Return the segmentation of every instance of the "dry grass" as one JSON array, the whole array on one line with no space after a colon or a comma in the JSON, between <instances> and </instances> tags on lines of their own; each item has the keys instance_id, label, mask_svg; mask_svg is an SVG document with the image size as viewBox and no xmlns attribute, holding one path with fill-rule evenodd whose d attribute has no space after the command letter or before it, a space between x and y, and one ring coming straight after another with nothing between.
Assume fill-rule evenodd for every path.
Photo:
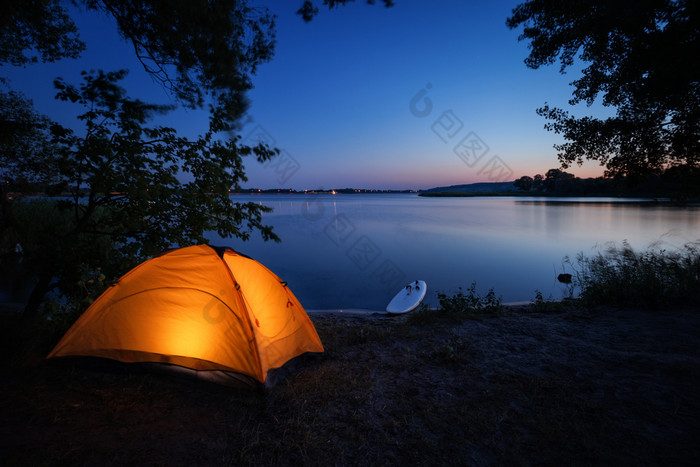
<instances>
[{"instance_id":1,"label":"dry grass","mask_svg":"<svg viewBox=\"0 0 700 467\"><path fill-rule=\"evenodd\" d=\"M700 436L700 398L697 389L700 378L700 317L697 313L616 311L601 313L534 314L510 309L497 316L453 321L424 313L420 318L371 319L331 316L313 318L327 351L324 356L307 360L302 367L267 393L239 390L139 373L96 373L68 366L47 364L14 366L0 390L0 438L4 444L0 461L9 464L105 464L363 465L616 464L693 464L700 454L696 441Z\"/></svg>"}]
</instances>

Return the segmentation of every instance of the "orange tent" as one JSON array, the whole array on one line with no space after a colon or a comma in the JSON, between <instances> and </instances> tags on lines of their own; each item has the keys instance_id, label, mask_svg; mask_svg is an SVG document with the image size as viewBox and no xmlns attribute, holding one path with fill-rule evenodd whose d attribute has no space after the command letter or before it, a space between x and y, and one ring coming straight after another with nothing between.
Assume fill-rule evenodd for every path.
<instances>
[{"instance_id":1,"label":"orange tent","mask_svg":"<svg viewBox=\"0 0 700 467\"><path fill-rule=\"evenodd\" d=\"M282 280L260 263L231 249L215 249L205 244L174 250L146 261L132 270L106 291L91 305L67 332L48 357L81 356L101 357L124 362L148 362L173 365L196 376L221 382L228 377L238 380L247 380L244 375L265 384L270 369L279 368L291 359L305 352L323 352L323 347L314 327L300 303Z\"/></svg>"}]
</instances>

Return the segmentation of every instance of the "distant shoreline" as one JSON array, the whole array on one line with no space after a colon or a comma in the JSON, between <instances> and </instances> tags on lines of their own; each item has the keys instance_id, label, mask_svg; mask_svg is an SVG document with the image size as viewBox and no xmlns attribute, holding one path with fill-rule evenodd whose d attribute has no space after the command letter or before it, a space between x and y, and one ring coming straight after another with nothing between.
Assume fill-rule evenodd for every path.
<instances>
[{"instance_id":1,"label":"distant shoreline","mask_svg":"<svg viewBox=\"0 0 700 467\"><path fill-rule=\"evenodd\" d=\"M525 192L469 192L447 191L441 191L439 192L429 192L419 193L418 196L423 197L505 197L528 198L547 198L548 201L565 203L570 202L577 202L573 198L585 198L616 199L615 203L632 204L642 204L646 205L650 204L688 206L700 206L700 200L692 200L680 201L665 197L622 195L600 194L578 194L574 193L568 194L556 194Z\"/></svg>"},{"instance_id":2,"label":"distant shoreline","mask_svg":"<svg viewBox=\"0 0 700 467\"><path fill-rule=\"evenodd\" d=\"M392 190L370 189L362 189L344 188L346 189L312 190L276 189L253 189L234 191L230 191L230 195L281 194L301 195L318 194L329 194L333 195L342 194L419 194L421 190Z\"/></svg>"},{"instance_id":3,"label":"distant shoreline","mask_svg":"<svg viewBox=\"0 0 700 467\"><path fill-rule=\"evenodd\" d=\"M541 192L527 192L519 191L497 192L473 192L451 191L440 191L436 192L427 192L419 193L419 196L428 197L483 197L487 196L494 197L531 197L554 198L618 198L622 199L627 198L635 198L649 200L656 200L667 201L671 198L666 198L646 196L616 195L597 193L578 193L556 194Z\"/></svg>"},{"instance_id":4,"label":"distant shoreline","mask_svg":"<svg viewBox=\"0 0 700 467\"><path fill-rule=\"evenodd\" d=\"M377 195L396 194L415 195L428 198L450 198L501 197L524 198L543 198L550 202L575 203L575 198L587 198L614 199L616 203L625 204L664 205L690 207L700 206L700 199L691 198L687 199L676 199L668 197L645 195L592 193L558 193L507 191L475 191L471 192L461 191L433 191L411 190L381 190L359 189L327 190L315 190L299 191L287 189L283 190L257 190L235 191L229 192L229 196L266 195L359 195ZM63 193L56 195L47 195L41 192L35 193L25 193L13 192L8 194L9 199L32 198L60 198L73 197L73 193Z\"/></svg>"}]
</instances>

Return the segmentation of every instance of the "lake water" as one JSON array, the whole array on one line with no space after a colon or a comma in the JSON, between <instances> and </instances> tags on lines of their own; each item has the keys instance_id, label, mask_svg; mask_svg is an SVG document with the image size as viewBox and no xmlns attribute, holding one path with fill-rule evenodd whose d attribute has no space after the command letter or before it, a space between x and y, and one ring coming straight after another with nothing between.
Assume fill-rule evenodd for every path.
<instances>
[{"instance_id":1,"label":"lake water","mask_svg":"<svg viewBox=\"0 0 700 467\"><path fill-rule=\"evenodd\" d=\"M237 239L222 239L215 234L208 235L212 244L229 246L262 262L285 281L307 309L338 309L359 308L382 311L399 288L417 278L428 283L427 303L437 305L436 292L454 293L476 281L478 291L485 294L491 286L505 302L530 301L538 289L547 297L560 298L568 293L565 286L557 283L556 276L564 270L563 258L581 252L592 255L612 242L628 241L633 247L643 249L656 242L672 247L700 239L700 208L660 206L642 202L629 204L618 199L489 197L461 198L427 198L412 194L344 194L233 195L231 200L243 202L252 201L272 207L274 211L263 218L282 239L282 243L264 242L256 232L247 243Z\"/></svg>"}]
</instances>

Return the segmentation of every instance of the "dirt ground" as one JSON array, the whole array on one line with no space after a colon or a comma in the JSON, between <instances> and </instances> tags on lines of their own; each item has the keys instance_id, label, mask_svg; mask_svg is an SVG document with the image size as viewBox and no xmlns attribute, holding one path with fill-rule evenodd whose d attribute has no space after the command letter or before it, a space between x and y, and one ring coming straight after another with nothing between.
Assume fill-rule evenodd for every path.
<instances>
[{"instance_id":1,"label":"dirt ground","mask_svg":"<svg viewBox=\"0 0 700 467\"><path fill-rule=\"evenodd\" d=\"M36 361L6 362L0 393L0 463L6 465L222 465L537 465L697 465L700 454L700 316L696 310L655 311L611 310L534 313L525 307L508 310L499 316L456 321L433 319L340 316L331 314L311 316L327 350L323 356L307 359L283 381L267 392L235 389L141 372L94 372L70 365Z\"/></svg>"}]
</instances>

